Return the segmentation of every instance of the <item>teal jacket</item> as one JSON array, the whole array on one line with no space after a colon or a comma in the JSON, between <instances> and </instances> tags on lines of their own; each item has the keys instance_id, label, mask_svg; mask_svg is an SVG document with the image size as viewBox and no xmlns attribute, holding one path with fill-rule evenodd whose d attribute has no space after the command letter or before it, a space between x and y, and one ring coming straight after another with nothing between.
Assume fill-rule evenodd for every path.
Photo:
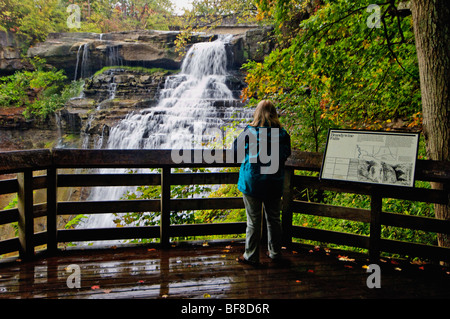
<instances>
[{"instance_id":1,"label":"teal jacket","mask_svg":"<svg viewBox=\"0 0 450 319\"><path fill-rule=\"evenodd\" d=\"M240 135L236 139L233 144L233 148L234 152L237 156L237 160L241 163L239 174L238 189L243 193L250 196L263 199L272 198L280 198L283 192L284 172L284 163L291 153L290 141L290 137L284 128L268 127L254 127L248 125Z\"/></svg>"}]
</instances>

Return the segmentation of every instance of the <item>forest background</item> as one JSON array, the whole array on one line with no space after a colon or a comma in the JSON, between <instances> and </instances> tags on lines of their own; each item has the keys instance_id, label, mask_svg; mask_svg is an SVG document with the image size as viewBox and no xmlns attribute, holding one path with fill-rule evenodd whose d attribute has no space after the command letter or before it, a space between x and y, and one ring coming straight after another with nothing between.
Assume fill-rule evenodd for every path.
<instances>
[{"instance_id":1,"label":"forest background","mask_svg":"<svg viewBox=\"0 0 450 319\"><path fill-rule=\"evenodd\" d=\"M29 46L44 40L50 32L105 32L145 29L167 30L175 25L182 31L176 42L181 51L191 32L220 25L222 19L232 16L237 17L237 22L273 26L273 32L263 45L270 43L275 49L261 62L249 61L242 67L246 74L247 87L242 91L242 99L252 107L261 99L273 99L278 106L283 124L291 135L293 148L305 151L320 152L324 150L328 128L344 128L378 130L402 130L422 132L422 108L418 61L411 13L408 2L380 0L192 0L192 7L181 16L175 15L173 4L168 0L135 0L121 1L99 0L76 1L62 0L0 0L0 30L15 32L26 39L24 45ZM45 61L31 61L34 71L19 71L12 75L0 79L0 108L26 104L29 116L44 118L63 106L66 100L75 94L78 86L68 81L62 71L46 68ZM342 206L369 208L370 200L367 196L328 192L318 193L298 189L297 198ZM368 235L369 224L296 214L294 220L295 224ZM187 212L179 217L178 223L244 221L244 210ZM434 217L434 206L423 203L384 199L382 210L412 215ZM381 237L431 244L437 244L436 234L384 226ZM119 226L131 223L145 225L156 224L159 215L141 215L130 213L116 221ZM140 187L136 193L125 194L123 198L159 198L158 187ZM69 14L67 10L71 4L77 4L81 11L80 28L69 28L67 22ZM235 185L224 185L208 196L241 196ZM172 189L175 196L192 196L202 193L205 188L184 188ZM427 158L423 136L420 144L419 159ZM420 187L432 187L425 183Z\"/></svg>"}]
</instances>

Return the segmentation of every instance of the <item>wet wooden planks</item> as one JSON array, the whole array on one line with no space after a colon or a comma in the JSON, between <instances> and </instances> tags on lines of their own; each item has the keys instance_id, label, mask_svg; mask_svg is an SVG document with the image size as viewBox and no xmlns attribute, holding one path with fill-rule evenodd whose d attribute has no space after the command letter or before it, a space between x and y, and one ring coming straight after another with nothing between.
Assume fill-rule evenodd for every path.
<instances>
[{"instance_id":1,"label":"wet wooden planks","mask_svg":"<svg viewBox=\"0 0 450 319\"><path fill-rule=\"evenodd\" d=\"M366 284L368 274L364 266L368 265L367 256L304 246L295 246L284 251L286 263L279 265L273 263L266 257L262 258L263 266L258 268L240 264L235 259L243 252L243 244L239 242L220 245L181 245L165 250L147 246L97 250L93 249L61 251L58 256L39 259L29 262L0 263L0 298L77 298L100 299L129 298L223 298L246 299L339 298L450 298L450 277L449 270L436 265L412 265L405 261L395 261L387 258L380 260L381 274L381 289L369 289ZM73 273L67 271L67 266L73 264L80 265L81 287L69 289L67 285L67 278Z\"/></svg>"}]
</instances>

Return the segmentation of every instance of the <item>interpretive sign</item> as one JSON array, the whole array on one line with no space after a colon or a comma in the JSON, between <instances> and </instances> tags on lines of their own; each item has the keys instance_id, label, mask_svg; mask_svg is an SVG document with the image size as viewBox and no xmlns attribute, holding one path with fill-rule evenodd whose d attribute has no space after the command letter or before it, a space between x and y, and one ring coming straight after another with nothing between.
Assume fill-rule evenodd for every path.
<instances>
[{"instance_id":1,"label":"interpretive sign","mask_svg":"<svg viewBox=\"0 0 450 319\"><path fill-rule=\"evenodd\" d=\"M328 133L327 144L324 154L320 178L325 179L350 181L379 184L413 187L419 137L419 133L407 133L330 129Z\"/></svg>"}]
</instances>

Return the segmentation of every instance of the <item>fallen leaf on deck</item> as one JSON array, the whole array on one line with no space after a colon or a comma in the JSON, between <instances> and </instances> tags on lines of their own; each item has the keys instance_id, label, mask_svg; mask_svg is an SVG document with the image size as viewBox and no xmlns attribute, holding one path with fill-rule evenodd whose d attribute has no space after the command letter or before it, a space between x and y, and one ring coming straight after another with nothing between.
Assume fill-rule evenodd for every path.
<instances>
[{"instance_id":1,"label":"fallen leaf on deck","mask_svg":"<svg viewBox=\"0 0 450 319\"><path fill-rule=\"evenodd\" d=\"M353 262L356 260L348 257L349 256L344 256L338 255L338 260L342 261L346 261Z\"/></svg>"},{"instance_id":2,"label":"fallen leaf on deck","mask_svg":"<svg viewBox=\"0 0 450 319\"><path fill-rule=\"evenodd\" d=\"M98 285L94 285L90 288L93 290L100 289L100 286Z\"/></svg>"},{"instance_id":3,"label":"fallen leaf on deck","mask_svg":"<svg viewBox=\"0 0 450 319\"><path fill-rule=\"evenodd\" d=\"M205 298L211 298L211 295L207 293L206 293L202 296Z\"/></svg>"},{"instance_id":4,"label":"fallen leaf on deck","mask_svg":"<svg viewBox=\"0 0 450 319\"><path fill-rule=\"evenodd\" d=\"M368 269L369 268L368 265L363 265L362 268L364 269Z\"/></svg>"},{"instance_id":5,"label":"fallen leaf on deck","mask_svg":"<svg viewBox=\"0 0 450 319\"><path fill-rule=\"evenodd\" d=\"M151 251L156 251L156 249L155 248L151 248L146 250L150 252Z\"/></svg>"},{"instance_id":6,"label":"fallen leaf on deck","mask_svg":"<svg viewBox=\"0 0 450 319\"><path fill-rule=\"evenodd\" d=\"M310 269L309 268L307 272L310 273L314 273L314 270Z\"/></svg>"},{"instance_id":7,"label":"fallen leaf on deck","mask_svg":"<svg viewBox=\"0 0 450 319\"><path fill-rule=\"evenodd\" d=\"M139 280L138 283L140 284L144 283L144 280Z\"/></svg>"},{"instance_id":8,"label":"fallen leaf on deck","mask_svg":"<svg viewBox=\"0 0 450 319\"><path fill-rule=\"evenodd\" d=\"M296 283L301 283L303 281L297 280L296 279Z\"/></svg>"},{"instance_id":9,"label":"fallen leaf on deck","mask_svg":"<svg viewBox=\"0 0 450 319\"><path fill-rule=\"evenodd\" d=\"M354 267L350 265L344 265L345 269L346 268L352 269Z\"/></svg>"}]
</instances>

